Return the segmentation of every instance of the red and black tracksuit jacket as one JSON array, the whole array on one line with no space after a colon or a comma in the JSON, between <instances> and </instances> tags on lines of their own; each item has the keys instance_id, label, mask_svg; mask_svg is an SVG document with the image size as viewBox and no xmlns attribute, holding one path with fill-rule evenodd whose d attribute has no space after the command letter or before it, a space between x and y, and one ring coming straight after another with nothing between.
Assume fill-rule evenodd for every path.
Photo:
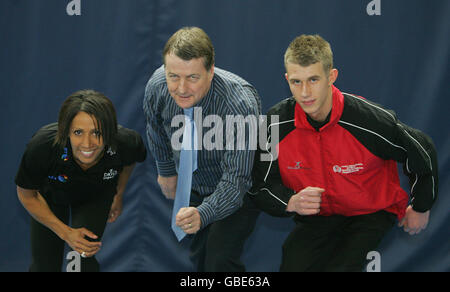
<instances>
[{"instance_id":1,"label":"red and black tracksuit jacket","mask_svg":"<svg viewBox=\"0 0 450 292\"><path fill-rule=\"evenodd\" d=\"M404 172L410 179L411 205L415 211L424 212L430 209L437 196L438 188L438 168L435 148L430 138L423 133L398 121L394 112L384 109L380 106L361 97L342 93L334 85L332 89L333 101L329 122L317 130L310 124L305 113L293 98L286 99L271 108L267 114L269 142L266 149L257 151L253 175L253 186L249 193L258 207L274 216L288 216L293 215L285 210L290 197L308 186L324 188L319 216L341 215L350 216L374 213L383 210L396 214L399 220L404 216L409 199L408 195L400 186L396 162L402 163ZM277 133L279 143L273 140ZM264 153L269 159L260 159ZM276 147L276 152L272 151L271 147Z\"/></svg>"}]
</instances>

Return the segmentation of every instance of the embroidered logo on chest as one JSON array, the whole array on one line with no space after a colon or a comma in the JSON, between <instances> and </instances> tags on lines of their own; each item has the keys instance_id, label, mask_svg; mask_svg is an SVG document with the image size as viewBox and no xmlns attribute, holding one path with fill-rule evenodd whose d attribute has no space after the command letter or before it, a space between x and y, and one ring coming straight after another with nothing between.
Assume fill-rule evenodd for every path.
<instances>
[{"instance_id":1,"label":"embroidered logo on chest","mask_svg":"<svg viewBox=\"0 0 450 292\"><path fill-rule=\"evenodd\" d=\"M52 180L57 181L64 183L67 182L68 178L68 176L64 174L60 174L62 175L54 176L48 176L48 178Z\"/></svg>"},{"instance_id":2,"label":"embroidered logo on chest","mask_svg":"<svg viewBox=\"0 0 450 292\"><path fill-rule=\"evenodd\" d=\"M68 154L68 150L66 146L64 149L64 153L62 154L61 159L66 162L67 161L69 160Z\"/></svg>"},{"instance_id":3,"label":"embroidered logo on chest","mask_svg":"<svg viewBox=\"0 0 450 292\"><path fill-rule=\"evenodd\" d=\"M301 161L297 161L294 166L288 166L287 169L292 170L308 169L312 169L308 167L306 167L304 166Z\"/></svg>"},{"instance_id":4,"label":"embroidered logo on chest","mask_svg":"<svg viewBox=\"0 0 450 292\"><path fill-rule=\"evenodd\" d=\"M112 156L116 154L115 150L114 152L110 146L107 151L107 155L108 153L111 157Z\"/></svg>"},{"instance_id":5,"label":"embroidered logo on chest","mask_svg":"<svg viewBox=\"0 0 450 292\"><path fill-rule=\"evenodd\" d=\"M113 169L110 169L109 172L104 173L103 180L109 180L114 178L118 173L118 171Z\"/></svg>"},{"instance_id":6,"label":"embroidered logo on chest","mask_svg":"<svg viewBox=\"0 0 450 292\"><path fill-rule=\"evenodd\" d=\"M340 166L336 165L333 166L333 171L336 173L348 174L351 173L359 172L359 171L364 169L364 167L363 163L356 163L358 164Z\"/></svg>"}]
</instances>

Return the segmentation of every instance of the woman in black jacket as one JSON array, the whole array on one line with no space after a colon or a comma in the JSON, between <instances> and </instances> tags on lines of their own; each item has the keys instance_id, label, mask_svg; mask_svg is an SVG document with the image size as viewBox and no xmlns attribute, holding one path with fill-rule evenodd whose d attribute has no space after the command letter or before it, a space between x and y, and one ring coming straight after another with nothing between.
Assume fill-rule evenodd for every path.
<instances>
[{"instance_id":1,"label":"woman in black jacket","mask_svg":"<svg viewBox=\"0 0 450 292\"><path fill-rule=\"evenodd\" d=\"M122 198L125 187L136 162L142 162L146 156L146 149L138 132L121 127L117 123L115 110L111 101L101 93L91 90L83 90L74 93L66 99L60 110L58 122L44 126L34 135L28 144L15 179L18 197L22 204L32 217L31 230L32 263L29 271L61 271L65 243L81 255L80 271L99 271L99 265L94 256L101 248L101 238L107 222L114 222L122 211ZM71 226L68 225L71 217Z\"/></svg>"}]
</instances>

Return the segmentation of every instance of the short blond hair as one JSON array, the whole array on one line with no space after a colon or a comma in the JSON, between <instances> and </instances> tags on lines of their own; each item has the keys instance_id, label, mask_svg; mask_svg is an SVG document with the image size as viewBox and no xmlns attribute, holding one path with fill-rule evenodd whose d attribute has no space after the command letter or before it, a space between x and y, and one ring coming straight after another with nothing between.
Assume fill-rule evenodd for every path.
<instances>
[{"instance_id":1,"label":"short blond hair","mask_svg":"<svg viewBox=\"0 0 450 292\"><path fill-rule=\"evenodd\" d=\"M325 73L333 68L333 55L330 44L324 39L318 35L302 35L295 38L290 44L286 51L284 58L285 66L289 63L296 64L306 67L316 63L321 62L323 66Z\"/></svg>"}]
</instances>

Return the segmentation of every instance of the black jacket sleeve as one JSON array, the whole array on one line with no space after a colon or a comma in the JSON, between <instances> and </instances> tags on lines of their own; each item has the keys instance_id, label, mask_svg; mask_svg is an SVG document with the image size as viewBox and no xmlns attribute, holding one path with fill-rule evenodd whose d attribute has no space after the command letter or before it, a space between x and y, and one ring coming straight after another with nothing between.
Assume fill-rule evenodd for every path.
<instances>
[{"instance_id":1,"label":"black jacket sleeve","mask_svg":"<svg viewBox=\"0 0 450 292\"><path fill-rule=\"evenodd\" d=\"M267 117L267 123L260 124L260 127L267 128L267 140L266 147L261 147L256 151L254 167L252 173L253 185L251 189L248 193L257 207L263 211L273 216L282 217L289 217L295 213L285 211L290 197L296 193L284 185L282 181L279 169L278 162L277 144L281 139L280 134L280 124L278 120L280 116L284 118L284 115L278 115L277 111L273 110L269 110Z\"/></svg>"},{"instance_id":2,"label":"black jacket sleeve","mask_svg":"<svg viewBox=\"0 0 450 292\"><path fill-rule=\"evenodd\" d=\"M15 177L15 182L17 186L28 189L38 190L42 185L44 181L47 177L52 159L52 155L57 149L53 144L54 138L56 134L57 124L53 123L45 126L38 130L31 138L27 145Z\"/></svg>"},{"instance_id":3,"label":"black jacket sleeve","mask_svg":"<svg viewBox=\"0 0 450 292\"><path fill-rule=\"evenodd\" d=\"M414 210L418 212L425 212L430 210L437 197L438 189L438 175L437 154L431 138L422 132L406 125L398 120L395 112L388 110L377 104L351 95L346 95L345 105L343 114L339 123L345 128L369 150L374 154L383 159L396 161L403 164L404 173L409 177L410 183L411 204Z\"/></svg>"},{"instance_id":4,"label":"black jacket sleeve","mask_svg":"<svg viewBox=\"0 0 450 292\"><path fill-rule=\"evenodd\" d=\"M429 211L437 198L438 190L438 175L437 154L433 143L430 137L418 130L410 127L398 121L397 128L399 133L398 138L400 145L406 149L406 158L403 162L403 172L408 176L411 188L411 204L414 210L418 212L424 212Z\"/></svg>"}]
</instances>

